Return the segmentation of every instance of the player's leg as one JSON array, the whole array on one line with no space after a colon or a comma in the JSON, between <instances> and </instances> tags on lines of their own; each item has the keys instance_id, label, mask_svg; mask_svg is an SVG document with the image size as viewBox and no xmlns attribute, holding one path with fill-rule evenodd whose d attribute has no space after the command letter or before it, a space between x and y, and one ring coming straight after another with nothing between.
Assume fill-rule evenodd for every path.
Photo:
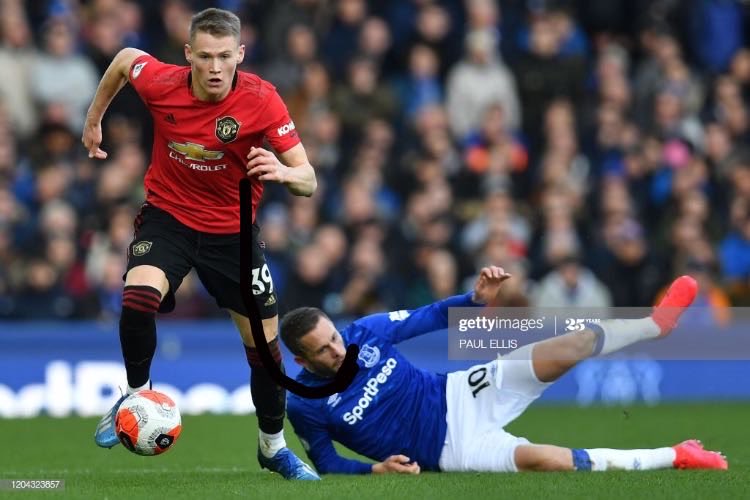
<instances>
[{"instance_id":1,"label":"player's leg","mask_svg":"<svg viewBox=\"0 0 750 500\"><path fill-rule=\"evenodd\" d=\"M564 335L536 343L513 352L509 357L519 359L525 356L532 358L535 376L542 382L551 382L556 380L581 360L598 355L606 355L640 341L666 336L675 326L680 315L693 301L697 293L697 282L689 276L682 276L672 283L666 294L654 309L652 315L646 318L605 320L597 324L591 324L585 330Z\"/></svg>"},{"instance_id":2,"label":"player's leg","mask_svg":"<svg viewBox=\"0 0 750 500\"><path fill-rule=\"evenodd\" d=\"M591 356L597 341L597 334L589 328L581 331L574 332L528 345L516 350L506 356L506 360L521 360L525 358L531 360L534 375L540 382L547 383L555 381L580 361Z\"/></svg>"},{"instance_id":3,"label":"player's leg","mask_svg":"<svg viewBox=\"0 0 750 500\"><path fill-rule=\"evenodd\" d=\"M465 471L513 472L521 470L574 470L572 451L553 446L531 445L528 440L510 434L503 428L521 415L557 378L579 361L591 355L597 338L596 332L584 330L544 341L524 346L488 364L475 366L464 372L456 372L448 375L446 395L447 409L447 430L446 443L441 453L440 466L442 470Z\"/></svg>"},{"instance_id":4,"label":"player's leg","mask_svg":"<svg viewBox=\"0 0 750 500\"><path fill-rule=\"evenodd\" d=\"M256 348L248 315L239 281L240 271L239 235L214 235L208 238L204 237L196 269L201 280L211 295L215 297L219 306L228 310L241 336L250 368L250 386L259 426L259 446L258 459L263 467L279 473L287 479L301 479L314 480L319 479L318 475L286 446L283 431L286 402L286 390L276 383L264 365ZM258 229L254 226L253 235L251 282L253 299L260 313L265 337L273 358L280 370L284 371L278 337L278 312L273 282L258 239Z\"/></svg>"},{"instance_id":5,"label":"player's leg","mask_svg":"<svg viewBox=\"0 0 750 500\"><path fill-rule=\"evenodd\" d=\"M169 290L169 282L164 271L157 267L150 265L140 265L127 272L123 293L122 308L119 324L120 341L126 370L128 386L127 393L133 393L139 390L149 388L150 378L150 367L156 348L156 315L161 305L162 297L166 296Z\"/></svg>"},{"instance_id":6,"label":"player's leg","mask_svg":"<svg viewBox=\"0 0 750 500\"><path fill-rule=\"evenodd\" d=\"M673 448L661 448L654 450L611 450L607 449L573 450L554 446L530 444L527 440L510 435L503 428L520 415L554 381L581 360L600 352L608 353L637 341L668 334L682 312L693 300L696 291L694 279L683 277L674 282L665 297L655 309L651 317L635 320L620 320L601 322L599 332L592 328L521 347L492 363L449 375L447 389L448 433L440 464L443 470L505 471L526 470L602 470L609 468L655 468L668 467L675 462L678 451L684 455L686 449L699 457L691 463L704 466L718 455L703 455L693 447L683 444Z\"/></svg>"},{"instance_id":7,"label":"player's leg","mask_svg":"<svg viewBox=\"0 0 750 500\"><path fill-rule=\"evenodd\" d=\"M229 311L242 337L251 371L250 381L252 398L256 408L259 430L258 461L262 467L280 474L287 479L310 480L318 480L319 476L314 472L312 468L300 459L287 447L283 430L286 401L286 391L274 381L261 359L256 347L249 318L234 311ZM274 361L283 373L284 367L278 341L278 315L262 320L264 334Z\"/></svg>"},{"instance_id":8,"label":"player's leg","mask_svg":"<svg viewBox=\"0 0 750 500\"><path fill-rule=\"evenodd\" d=\"M261 360L260 355L256 347L249 318L234 311L230 310L231 316L241 336L245 349L246 355L251 371L250 379L251 391L256 410L260 432L259 443L261 453L268 458L272 457L280 450L286 446L283 431L285 413L286 391L275 382ZM282 361L278 338L278 315L262 320L265 338L274 361L283 372L284 368Z\"/></svg>"},{"instance_id":9,"label":"player's leg","mask_svg":"<svg viewBox=\"0 0 750 500\"><path fill-rule=\"evenodd\" d=\"M130 394L150 387L150 379L149 375L151 363L156 347L156 331L155 316L161 302L161 298L169 288L165 273L161 269L151 266L142 265L131 269L126 275L119 326L120 343L127 376L127 390L115 403L108 413L103 416L96 428L95 441L100 447L111 448L119 443L114 427L114 419L121 403Z\"/></svg>"},{"instance_id":10,"label":"player's leg","mask_svg":"<svg viewBox=\"0 0 750 500\"><path fill-rule=\"evenodd\" d=\"M168 214L154 207L144 206L136 220L136 232L128 250L128 260L119 325L119 336L127 377L127 392L115 402L111 410L101 419L95 434L95 441L99 446L110 448L118 443L114 430L114 417L120 404L126 396L150 386L150 369L156 346L156 312L170 312L174 307L174 292L191 267L185 248L190 245L190 230Z\"/></svg>"},{"instance_id":11,"label":"player's leg","mask_svg":"<svg viewBox=\"0 0 750 500\"><path fill-rule=\"evenodd\" d=\"M696 281L689 277L683 276L674 281L665 296L655 308L650 317L632 320L606 320L583 331L569 334L533 345L526 354L532 358L535 375L542 381L549 382L554 381L580 360L593 355L612 353L636 342L668 335L675 325L684 309L692 303L697 292ZM675 446L652 449L619 450L606 448L588 449L571 449L548 445L521 445L515 449L514 460L518 470L552 471L557 470L647 470L669 468L727 469L727 462L719 452L705 451L698 441L687 441Z\"/></svg>"},{"instance_id":12,"label":"player's leg","mask_svg":"<svg viewBox=\"0 0 750 500\"><path fill-rule=\"evenodd\" d=\"M518 471L595 471L618 470L650 470L671 468L686 469L728 469L728 464L722 453L705 450L699 441L689 440L674 446L651 449L639 449L623 450L602 448L592 449L572 449L549 445L520 445L515 448L514 461Z\"/></svg>"}]
</instances>

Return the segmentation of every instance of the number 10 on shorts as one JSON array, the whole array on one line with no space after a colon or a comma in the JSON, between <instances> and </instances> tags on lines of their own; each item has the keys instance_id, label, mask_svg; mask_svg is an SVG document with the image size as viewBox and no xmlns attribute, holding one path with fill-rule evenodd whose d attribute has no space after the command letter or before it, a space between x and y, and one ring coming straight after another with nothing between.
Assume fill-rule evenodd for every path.
<instances>
[{"instance_id":1,"label":"number 10 on shorts","mask_svg":"<svg viewBox=\"0 0 750 500\"><path fill-rule=\"evenodd\" d=\"M264 293L273 293L273 283L270 271L267 264L265 262L261 268L252 268L252 289L253 295L260 295Z\"/></svg>"}]
</instances>

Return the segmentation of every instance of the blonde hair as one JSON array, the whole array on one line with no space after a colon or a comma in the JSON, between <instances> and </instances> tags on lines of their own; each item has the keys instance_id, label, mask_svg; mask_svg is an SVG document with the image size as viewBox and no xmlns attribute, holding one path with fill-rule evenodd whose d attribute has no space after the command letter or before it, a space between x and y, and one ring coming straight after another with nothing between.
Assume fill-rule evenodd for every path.
<instances>
[{"instance_id":1,"label":"blonde hair","mask_svg":"<svg viewBox=\"0 0 750 500\"><path fill-rule=\"evenodd\" d=\"M194 15L191 20L190 27L190 41L194 41L197 32L203 32L208 33L214 36L232 36L239 41L240 35L241 23L239 17L233 13L229 11L216 8L208 8Z\"/></svg>"}]
</instances>

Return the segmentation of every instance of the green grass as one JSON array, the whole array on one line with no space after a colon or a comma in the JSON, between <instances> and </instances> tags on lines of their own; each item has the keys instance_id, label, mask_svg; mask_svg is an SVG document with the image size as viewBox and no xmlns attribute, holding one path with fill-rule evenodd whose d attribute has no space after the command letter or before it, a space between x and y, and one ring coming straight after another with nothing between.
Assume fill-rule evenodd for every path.
<instances>
[{"instance_id":1,"label":"green grass","mask_svg":"<svg viewBox=\"0 0 750 500\"><path fill-rule=\"evenodd\" d=\"M141 457L130 454L120 446L108 451L97 448L91 439L96 419L58 419L0 420L0 479L65 479L65 492L0 492L0 497L17 498L43 497L98 498L251 498L255 499L296 498L302 499L369 498L402 500L436 498L548 498L623 499L646 498L748 498L750 487L750 454L746 432L750 416L750 404L703 404L699 405L664 405L656 407L610 408L533 407L508 429L537 442L579 447L637 448L670 445L690 437L700 438L708 448L723 450L731 462L728 472L692 471L609 472L603 473L447 474L425 473L417 477L395 476L326 476L321 483L294 483L260 470L255 459L256 430L254 417L218 416L185 417L182 436L173 450L159 457ZM288 432L288 442L299 453L303 453L297 439Z\"/></svg>"}]
</instances>

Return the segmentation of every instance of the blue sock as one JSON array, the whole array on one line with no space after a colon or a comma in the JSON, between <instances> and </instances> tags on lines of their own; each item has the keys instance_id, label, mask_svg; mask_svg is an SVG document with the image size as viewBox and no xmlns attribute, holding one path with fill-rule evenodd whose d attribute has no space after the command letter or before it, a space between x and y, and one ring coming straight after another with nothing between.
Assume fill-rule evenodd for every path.
<instances>
[{"instance_id":1,"label":"blue sock","mask_svg":"<svg viewBox=\"0 0 750 500\"><path fill-rule=\"evenodd\" d=\"M592 467L591 460L587 451L583 449L571 449L573 461L574 466L576 471L591 471Z\"/></svg>"},{"instance_id":2,"label":"blue sock","mask_svg":"<svg viewBox=\"0 0 750 500\"><path fill-rule=\"evenodd\" d=\"M604 343L605 333L603 329L600 325L594 323L586 324L586 328L594 332L596 336L596 340L592 352L591 356L597 356L601 353Z\"/></svg>"}]
</instances>

